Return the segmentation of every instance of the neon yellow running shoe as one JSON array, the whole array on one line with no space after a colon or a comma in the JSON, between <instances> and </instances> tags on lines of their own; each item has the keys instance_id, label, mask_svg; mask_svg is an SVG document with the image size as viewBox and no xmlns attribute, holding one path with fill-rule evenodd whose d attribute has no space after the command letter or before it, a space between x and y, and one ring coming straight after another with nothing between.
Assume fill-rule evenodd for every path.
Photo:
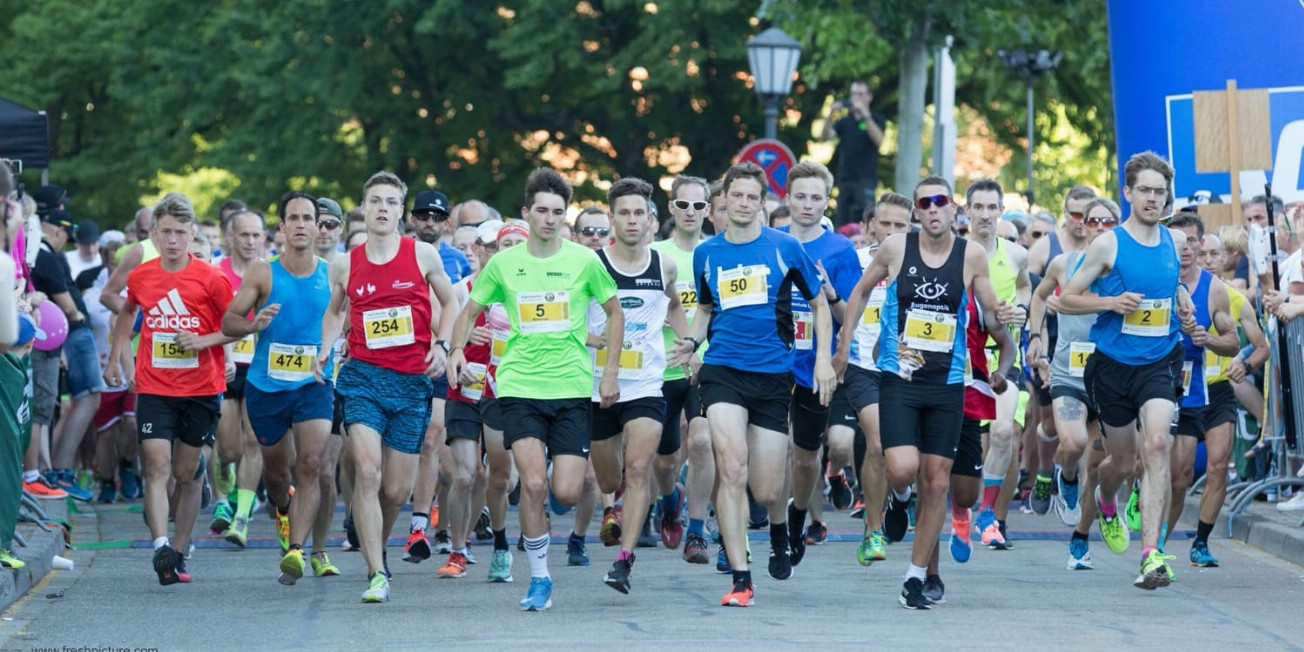
<instances>
[{"instance_id":1,"label":"neon yellow running shoe","mask_svg":"<svg viewBox=\"0 0 1304 652\"><path fill-rule=\"evenodd\" d=\"M336 566L332 564L326 552L322 551L311 554L311 565L314 575L318 577L335 576L340 575L340 570Z\"/></svg>"},{"instance_id":2,"label":"neon yellow running shoe","mask_svg":"<svg viewBox=\"0 0 1304 652\"><path fill-rule=\"evenodd\" d=\"M1165 555L1156 549L1150 551L1142 561L1140 571L1134 582L1135 587L1146 590L1153 590L1157 588L1168 586L1173 580L1175 575L1166 560L1176 559L1173 555Z\"/></svg>"},{"instance_id":3,"label":"neon yellow running shoe","mask_svg":"<svg viewBox=\"0 0 1304 652\"><path fill-rule=\"evenodd\" d=\"M224 539L244 549L247 539L248 521L248 517L236 516L231 523L224 535Z\"/></svg>"},{"instance_id":4,"label":"neon yellow running shoe","mask_svg":"<svg viewBox=\"0 0 1304 652\"><path fill-rule=\"evenodd\" d=\"M885 549L886 543L886 539L880 531L875 531L863 539L857 550L857 559L860 565L868 567L875 561L882 561L886 559Z\"/></svg>"},{"instance_id":5,"label":"neon yellow running shoe","mask_svg":"<svg viewBox=\"0 0 1304 652\"><path fill-rule=\"evenodd\" d=\"M1139 498L1140 488L1139 483L1135 483L1132 488L1124 514L1125 520L1130 531L1141 531L1141 513L1139 503Z\"/></svg>"},{"instance_id":6,"label":"neon yellow running shoe","mask_svg":"<svg viewBox=\"0 0 1304 652\"><path fill-rule=\"evenodd\" d=\"M389 598L389 583L385 574L381 572L376 572L371 575L368 588L362 595L362 603L381 603L388 602Z\"/></svg>"},{"instance_id":7,"label":"neon yellow running shoe","mask_svg":"<svg viewBox=\"0 0 1304 652\"><path fill-rule=\"evenodd\" d=\"M277 581L285 585L294 585L304 574L305 566L304 557L302 549L294 549L288 551L281 560L279 566L281 574Z\"/></svg>"},{"instance_id":8,"label":"neon yellow running shoe","mask_svg":"<svg viewBox=\"0 0 1304 652\"><path fill-rule=\"evenodd\" d=\"M1117 513L1112 517L1106 517L1103 510L1098 510L1097 518L1101 536L1110 550L1117 554L1125 553L1129 544L1129 532L1126 525ZM1094 495L1099 509L1100 501L1100 493L1098 487Z\"/></svg>"},{"instance_id":9,"label":"neon yellow running shoe","mask_svg":"<svg viewBox=\"0 0 1304 652\"><path fill-rule=\"evenodd\" d=\"M289 515L280 513L279 508L276 513L277 529L277 535L283 555L289 553L289 538L290 532ZM303 566L301 561L300 566Z\"/></svg>"},{"instance_id":10,"label":"neon yellow running shoe","mask_svg":"<svg viewBox=\"0 0 1304 652\"><path fill-rule=\"evenodd\" d=\"M0 564L3 568L15 570L20 569L25 567L25 562L13 555L10 549L5 548L0 550Z\"/></svg>"}]
</instances>

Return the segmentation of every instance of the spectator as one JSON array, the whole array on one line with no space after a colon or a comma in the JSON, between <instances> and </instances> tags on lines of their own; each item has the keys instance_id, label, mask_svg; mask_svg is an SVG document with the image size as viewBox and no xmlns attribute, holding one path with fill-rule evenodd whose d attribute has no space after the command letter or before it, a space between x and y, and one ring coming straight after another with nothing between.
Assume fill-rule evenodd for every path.
<instances>
[{"instance_id":1,"label":"spectator","mask_svg":"<svg viewBox=\"0 0 1304 652\"><path fill-rule=\"evenodd\" d=\"M365 218L363 210L358 206L348 212L345 217L346 227L346 243L351 236L357 232L365 232Z\"/></svg>"},{"instance_id":2,"label":"spectator","mask_svg":"<svg viewBox=\"0 0 1304 652\"><path fill-rule=\"evenodd\" d=\"M456 225L476 227L488 220L502 220L499 212L482 201L477 199L471 199L458 204L453 211L452 219Z\"/></svg>"},{"instance_id":3,"label":"spectator","mask_svg":"<svg viewBox=\"0 0 1304 652\"><path fill-rule=\"evenodd\" d=\"M92 220L83 220L76 229L76 248L64 253L73 279L77 278L83 271L100 265L100 256L98 242L100 236L98 226Z\"/></svg>"},{"instance_id":4,"label":"spectator","mask_svg":"<svg viewBox=\"0 0 1304 652\"><path fill-rule=\"evenodd\" d=\"M836 225L854 222L866 207L873 204L877 185L877 172L880 148L884 137L885 116L873 114L869 108L874 97L867 81L859 80L852 83L849 100L834 101L826 118L820 140L829 141L836 135L838 139L838 155L836 175L837 194ZM835 121L834 116L837 111L845 111L844 115Z\"/></svg>"}]
</instances>

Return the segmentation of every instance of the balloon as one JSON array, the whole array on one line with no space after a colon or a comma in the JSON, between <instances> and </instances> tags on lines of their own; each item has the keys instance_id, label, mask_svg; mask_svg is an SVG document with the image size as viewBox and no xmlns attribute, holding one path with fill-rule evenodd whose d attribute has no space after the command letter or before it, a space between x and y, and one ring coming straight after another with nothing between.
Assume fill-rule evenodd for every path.
<instances>
[{"instance_id":1,"label":"balloon","mask_svg":"<svg viewBox=\"0 0 1304 652\"><path fill-rule=\"evenodd\" d=\"M68 335L68 324L66 316L60 308L52 301L47 300L39 305L37 310L40 316L40 324L37 331L33 348L44 351L53 351L62 345Z\"/></svg>"}]
</instances>

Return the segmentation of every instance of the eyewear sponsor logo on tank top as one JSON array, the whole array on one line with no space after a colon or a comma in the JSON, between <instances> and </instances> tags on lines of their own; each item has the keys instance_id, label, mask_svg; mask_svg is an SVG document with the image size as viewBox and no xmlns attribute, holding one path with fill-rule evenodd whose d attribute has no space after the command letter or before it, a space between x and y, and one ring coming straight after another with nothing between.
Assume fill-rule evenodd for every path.
<instances>
[{"instance_id":1,"label":"eyewear sponsor logo on tank top","mask_svg":"<svg viewBox=\"0 0 1304 652\"><path fill-rule=\"evenodd\" d=\"M175 287L167 293L155 306L149 310L145 319L146 325L153 330L192 330L200 328L200 319L191 313L185 305Z\"/></svg>"},{"instance_id":2,"label":"eyewear sponsor logo on tank top","mask_svg":"<svg viewBox=\"0 0 1304 652\"><path fill-rule=\"evenodd\" d=\"M946 283L941 283L935 280L931 280L926 276L920 276L921 280L915 288L915 294L917 298L931 302L946 296L948 287ZM916 269L912 267L909 275L916 275ZM940 307L944 308L947 306L943 306L936 304Z\"/></svg>"}]
</instances>

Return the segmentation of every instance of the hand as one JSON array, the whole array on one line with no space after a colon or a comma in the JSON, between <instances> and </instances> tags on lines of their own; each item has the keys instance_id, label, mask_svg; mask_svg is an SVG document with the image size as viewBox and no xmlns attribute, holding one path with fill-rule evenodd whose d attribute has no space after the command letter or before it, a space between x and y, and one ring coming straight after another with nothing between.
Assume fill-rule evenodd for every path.
<instances>
[{"instance_id":1,"label":"hand","mask_svg":"<svg viewBox=\"0 0 1304 652\"><path fill-rule=\"evenodd\" d=\"M1194 316L1194 307L1183 304L1179 304L1178 311L1181 330L1194 338L1197 329L1202 332L1204 331L1203 327L1199 326ZM1205 341L1207 341L1207 333L1205 333Z\"/></svg>"},{"instance_id":2,"label":"hand","mask_svg":"<svg viewBox=\"0 0 1304 652\"><path fill-rule=\"evenodd\" d=\"M270 304L257 313L251 325L255 332L261 332L268 326L279 312L281 304Z\"/></svg>"},{"instance_id":3,"label":"hand","mask_svg":"<svg viewBox=\"0 0 1304 652\"><path fill-rule=\"evenodd\" d=\"M1245 381L1247 371L1244 362L1238 358L1234 358L1227 368L1226 374L1229 380L1235 384L1239 384Z\"/></svg>"},{"instance_id":4,"label":"hand","mask_svg":"<svg viewBox=\"0 0 1304 652\"><path fill-rule=\"evenodd\" d=\"M313 373L315 381L319 384L324 384L326 377L325 379L324 369L329 359L329 355L317 355L314 365Z\"/></svg>"},{"instance_id":5,"label":"hand","mask_svg":"<svg viewBox=\"0 0 1304 652\"><path fill-rule=\"evenodd\" d=\"M667 351L668 358L667 363L670 366L682 366L691 364L691 359L695 357L696 345L693 340L685 338L676 338L674 341L674 347Z\"/></svg>"},{"instance_id":6,"label":"hand","mask_svg":"<svg viewBox=\"0 0 1304 652\"><path fill-rule=\"evenodd\" d=\"M698 375L703 362L695 352L691 357L687 367L687 372L690 378L690 384L696 384Z\"/></svg>"},{"instance_id":7,"label":"hand","mask_svg":"<svg viewBox=\"0 0 1304 652\"><path fill-rule=\"evenodd\" d=\"M482 345L492 341L492 334L490 330L487 326L479 326L473 328L470 335L470 344L478 345Z\"/></svg>"},{"instance_id":8,"label":"hand","mask_svg":"<svg viewBox=\"0 0 1304 652\"><path fill-rule=\"evenodd\" d=\"M1122 315L1128 314L1138 309L1143 298L1141 294L1133 292L1125 292L1113 298L1113 304L1110 308L1111 311Z\"/></svg>"},{"instance_id":9,"label":"hand","mask_svg":"<svg viewBox=\"0 0 1304 652\"><path fill-rule=\"evenodd\" d=\"M820 260L816 260L815 264L824 282L821 286L821 292L826 300L832 303L836 300L838 296L836 291L829 281L830 277Z\"/></svg>"},{"instance_id":10,"label":"hand","mask_svg":"<svg viewBox=\"0 0 1304 652\"><path fill-rule=\"evenodd\" d=\"M1020 319L1020 315L1023 311L1020 307L1008 303L1004 301L999 301L997 305L997 319L1003 325L1011 325L1016 323ZM1027 318L1025 314L1023 318Z\"/></svg>"},{"instance_id":11,"label":"hand","mask_svg":"<svg viewBox=\"0 0 1304 652\"><path fill-rule=\"evenodd\" d=\"M1300 304L1283 303L1277 307L1277 309L1271 313L1283 322L1289 322L1299 314L1298 307Z\"/></svg>"},{"instance_id":12,"label":"hand","mask_svg":"<svg viewBox=\"0 0 1304 652\"><path fill-rule=\"evenodd\" d=\"M1265 312L1276 314L1279 307L1283 304L1287 302L1287 295L1273 289L1265 289L1263 293L1263 303Z\"/></svg>"},{"instance_id":13,"label":"hand","mask_svg":"<svg viewBox=\"0 0 1304 652\"><path fill-rule=\"evenodd\" d=\"M1046 301L1046 313L1050 315L1057 314L1060 308L1060 297L1056 294L1052 294Z\"/></svg>"},{"instance_id":14,"label":"hand","mask_svg":"<svg viewBox=\"0 0 1304 652\"><path fill-rule=\"evenodd\" d=\"M237 368L235 363L227 357L224 367L224 373L225 379L228 383L233 381L236 375Z\"/></svg>"},{"instance_id":15,"label":"hand","mask_svg":"<svg viewBox=\"0 0 1304 652\"><path fill-rule=\"evenodd\" d=\"M467 363L465 358L464 351L460 346L452 350L447 359L447 377L449 385L454 388L460 387L463 381L463 377L466 372Z\"/></svg>"},{"instance_id":16,"label":"hand","mask_svg":"<svg viewBox=\"0 0 1304 652\"><path fill-rule=\"evenodd\" d=\"M47 295L38 291L33 291L27 295L27 300L33 310L37 308L48 299Z\"/></svg>"},{"instance_id":17,"label":"hand","mask_svg":"<svg viewBox=\"0 0 1304 652\"><path fill-rule=\"evenodd\" d=\"M836 378L840 383L844 377L848 362L849 354L843 354L840 350L831 358L831 366L834 372Z\"/></svg>"},{"instance_id":18,"label":"hand","mask_svg":"<svg viewBox=\"0 0 1304 652\"><path fill-rule=\"evenodd\" d=\"M600 334L588 334L586 340L586 346L596 349L601 349L606 347L605 333Z\"/></svg>"},{"instance_id":19,"label":"hand","mask_svg":"<svg viewBox=\"0 0 1304 652\"><path fill-rule=\"evenodd\" d=\"M989 383L993 391L997 394L1001 394L1006 391L1008 384L1005 375L995 371L994 370L989 379Z\"/></svg>"},{"instance_id":20,"label":"hand","mask_svg":"<svg viewBox=\"0 0 1304 652\"><path fill-rule=\"evenodd\" d=\"M436 345L431 347L425 358L426 367L425 375L432 379L439 376L445 372L446 355L442 347Z\"/></svg>"},{"instance_id":21,"label":"hand","mask_svg":"<svg viewBox=\"0 0 1304 652\"><path fill-rule=\"evenodd\" d=\"M1202 326L1196 324L1194 328L1188 333L1192 341L1196 346L1203 347L1207 346L1211 339L1206 329ZM1185 329L1185 320L1183 320L1183 325Z\"/></svg>"},{"instance_id":22,"label":"hand","mask_svg":"<svg viewBox=\"0 0 1304 652\"><path fill-rule=\"evenodd\" d=\"M1050 376L1050 360L1046 357L1042 356L1034 359L1034 366L1038 372L1037 377L1042 388L1048 388Z\"/></svg>"},{"instance_id":23,"label":"hand","mask_svg":"<svg viewBox=\"0 0 1304 652\"><path fill-rule=\"evenodd\" d=\"M104 366L102 377L107 387L112 388L119 387L122 380L121 367L115 360L109 360Z\"/></svg>"},{"instance_id":24,"label":"hand","mask_svg":"<svg viewBox=\"0 0 1304 652\"><path fill-rule=\"evenodd\" d=\"M200 336L193 332L187 331L178 331L176 334L175 342L180 350L188 352L193 351L198 351L204 348Z\"/></svg>"},{"instance_id":25,"label":"hand","mask_svg":"<svg viewBox=\"0 0 1304 652\"><path fill-rule=\"evenodd\" d=\"M1036 362L1037 361L1044 357L1044 344L1041 337L1036 337L1029 340L1025 355L1026 359Z\"/></svg>"},{"instance_id":26,"label":"hand","mask_svg":"<svg viewBox=\"0 0 1304 652\"><path fill-rule=\"evenodd\" d=\"M837 375L830 363L821 363L817 361L814 369L813 378L814 389L818 392L820 404L826 407L830 405L832 397L837 386Z\"/></svg>"},{"instance_id":27,"label":"hand","mask_svg":"<svg viewBox=\"0 0 1304 652\"><path fill-rule=\"evenodd\" d=\"M602 377L599 385L600 407L605 409L616 403L619 399L620 395L618 377L614 374L607 374Z\"/></svg>"}]
</instances>

